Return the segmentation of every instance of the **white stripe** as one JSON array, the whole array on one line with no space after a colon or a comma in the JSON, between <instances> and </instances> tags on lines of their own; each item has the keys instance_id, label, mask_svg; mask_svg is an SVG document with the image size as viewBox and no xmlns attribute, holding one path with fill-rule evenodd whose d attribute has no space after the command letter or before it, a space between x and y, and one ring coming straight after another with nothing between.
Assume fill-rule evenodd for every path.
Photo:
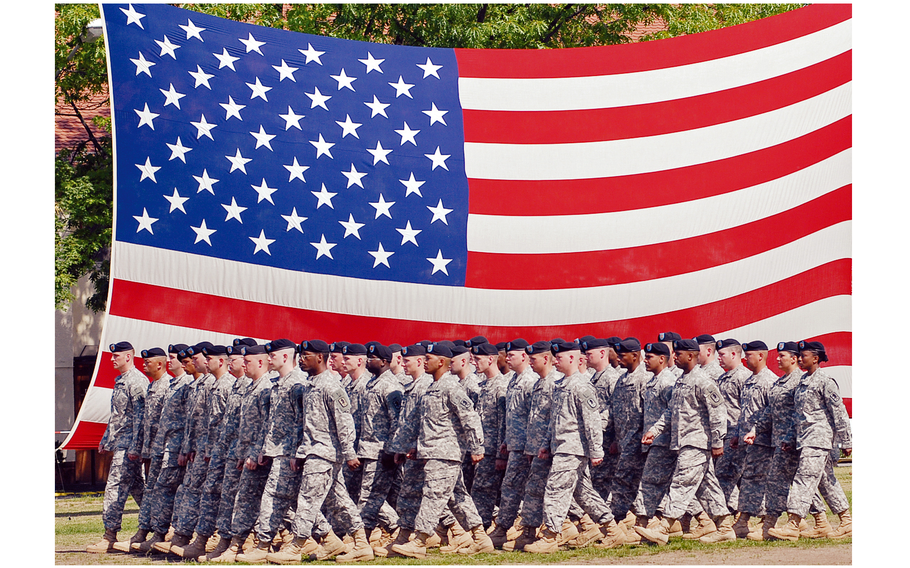
<instances>
[{"instance_id":1,"label":"white stripe","mask_svg":"<svg viewBox=\"0 0 910 568\"><path fill-rule=\"evenodd\" d=\"M579 252L620 249L680 240L740 226L791 209L851 183L852 179L852 150L848 149L830 158L789 175L763 184L708 198L645 209L598 214L554 216L527 216L469 215L467 227L467 249L474 252L520 254Z\"/></svg>"},{"instance_id":2,"label":"white stripe","mask_svg":"<svg viewBox=\"0 0 910 568\"><path fill-rule=\"evenodd\" d=\"M732 297L798 274L830 261L851 257L851 224L849 220L767 252L724 265L696 272L642 282L568 290L490 290L356 279L270 268L123 243L114 243L118 262L112 266L112 277L142 283L261 303L342 314L473 325L515 326L565 325L626 319L688 308ZM149 266L167 266L170 273L147 270Z\"/></svg>"},{"instance_id":3,"label":"white stripe","mask_svg":"<svg viewBox=\"0 0 910 568\"><path fill-rule=\"evenodd\" d=\"M733 329L710 333L717 338L734 338L742 342L760 340L771 346L783 341L798 341L835 332L848 332L852 330L852 296L834 296L817 301L768 318Z\"/></svg>"},{"instance_id":4,"label":"white stripe","mask_svg":"<svg viewBox=\"0 0 910 568\"><path fill-rule=\"evenodd\" d=\"M643 104L701 95L746 85L795 71L821 62L851 49L852 23L847 21L784 43L719 59L662 69L623 74L569 78L523 79L459 78L458 85L462 108L479 110L546 111L608 108Z\"/></svg>"},{"instance_id":5,"label":"white stripe","mask_svg":"<svg viewBox=\"0 0 910 568\"><path fill-rule=\"evenodd\" d=\"M511 144L465 143L465 170L467 177L477 179L514 180L542 180L587 179L628 175L685 167L728 158L774 146L805 135L851 115L852 111L851 82L820 95L780 109L734 121L691 130L638 138L582 143L550 144Z\"/></svg>"},{"instance_id":6,"label":"white stripe","mask_svg":"<svg viewBox=\"0 0 910 568\"><path fill-rule=\"evenodd\" d=\"M852 366L834 366L822 368L837 382L842 398L853 398L852 393Z\"/></svg>"},{"instance_id":7,"label":"white stripe","mask_svg":"<svg viewBox=\"0 0 910 568\"><path fill-rule=\"evenodd\" d=\"M230 334L206 330L138 320L109 314L105 322L104 333L108 338L118 338L117 341L128 341L134 345L142 345L148 347L156 346L166 349L169 344L181 343L192 345L205 341L209 341L217 345L231 345L233 340L238 337L246 337L246 335ZM261 344L276 338L263 338L253 337ZM287 337L295 342L303 340L295 337Z\"/></svg>"},{"instance_id":8,"label":"white stripe","mask_svg":"<svg viewBox=\"0 0 910 568\"><path fill-rule=\"evenodd\" d=\"M82 404L78 417L79 421L107 423L109 417L111 400L113 389L105 387L98 386L93 383L91 387L87 392Z\"/></svg>"}]
</instances>

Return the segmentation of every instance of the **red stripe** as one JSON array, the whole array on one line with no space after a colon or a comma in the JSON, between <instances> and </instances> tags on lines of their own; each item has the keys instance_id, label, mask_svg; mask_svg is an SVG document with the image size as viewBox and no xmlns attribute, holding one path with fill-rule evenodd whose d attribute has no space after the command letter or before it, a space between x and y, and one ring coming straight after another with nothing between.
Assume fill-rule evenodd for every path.
<instances>
[{"instance_id":1,"label":"red stripe","mask_svg":"<svg viewBox=\"0 0 910 568\"><path fill-rule=\"evenodd\" d=\"M116 379L120 373L112 367L111 353L107 351L102 351L100 355L100 361L97 374L95 380L94 386L113 389L115 384ZM134 366L141 371L143 368L143 360L140 358L134 358ZM154 346L146 346L150 348Z\"/></svg>"},{"instance_id":2,"label":"red stripe","mask_svg":"<svg viewBox=\"0 0 910 568\"><path fill-rule=\"evenodd\" d=\"M686 167L632 175L592 179L525 181L470 179L469 210L471 214L514 216L565 215L585 213L602 213L640 209L706 198L761 184L791 174L850 148L852 144L852 115L803 136L781 144L730 158ZM553 200L552 195L559 195L560 199Z\"/></svg>"},{"instance_id":3,"label":"red stripe","mask_svg":"<svg viewBox=\"0 0 910 568\"><path fill-rule=\"evenodd\" d=\"M516 78L573 77L628 73L673 67L731 56L788 41L822 30L851 18L852 8L849 4L837 5L812 5L776 16L736 26L664 40L601 47L535 50L455 49L460 77Z\"/></svg>"},{"instance_id":4,"label":"red stripe","mask_svg":"<svg viewBox=\"0 0 910 568\"><path fill-rule=\"evenodd\" d=\"M766 218L728 229L691 238L642 246L589 252L534 254L506 254L469 252L465 286L472 288L497 289L557 289L591 287L636 282L688 273L725 264L765 252L852 218L851 185L847 185L799 206ZM515 279L514 274L522 274L520 279Z\"/></svg>"},{"instance_id":5,"label":"red stripe","mask_svg":"<svg viewBox=\"0 0 910 568\"><path fill-rule=\"evenodd\" d=\"M825 366L852 366L852 332L836 332L813 337L803 338L791 338L786 341L819 341L824 345L829 361L822 364ZM776 347L769 351L768 367L777 374L780 374L780 370L777 364L777 352L776 348L777 340L773 343L766 341L769 347ZM744 341L750 341L757 338L735 338Z\"/></svg>"},{"instance_id":6,"label":"red stripe","mask_svg":"<svg viewBox=\"0 0 910 568\"><path fill-rule=\"evenodd\" d=\"M850 398L844 398L843 400L849 417L852 418L852 397Z\"/></svg>"},{"instance_id":7,"label":"red stripe","mask_svg":"<svg viewBox=\"0 0 910 568\"><path fill-rule=\"evenodd\" d=\"M752 84L708 94L661 102L612 108L543 112L463 110L465 142L515 144L540 144L577 143L616 140L658 135L705 127L741 119L779 109L814 97L850 81L852 76L851 51L795 72Z\"/></svg>"},{"instance_id":8,"label":"red stripe","mask_svg":"<svg viewBox=\"0 0 910 568\"><path fill-rule=\"evenodd\" d=\"M76 425L75 430L72 434L68 442L62 449L69 450L90 450L97 449L107 427L107 423L99 423L83 421L79 421Z\"/></svg>"}]
</instances>

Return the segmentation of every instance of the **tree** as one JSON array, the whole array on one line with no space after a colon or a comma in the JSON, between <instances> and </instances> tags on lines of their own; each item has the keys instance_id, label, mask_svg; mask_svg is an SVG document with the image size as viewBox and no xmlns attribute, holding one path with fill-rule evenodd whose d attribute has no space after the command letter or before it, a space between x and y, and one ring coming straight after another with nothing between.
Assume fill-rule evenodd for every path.
<instances>
[{"instance_id":1,"label":"tree","mask_svg":"<svg viewBox=\"0 0 910 568\"><path fill-rule=\"evenodd\" d=\"M663 21L668 29L645 36L643 40L666 38L705 31L755 20L798 8L804 4L341 4L284 5L280 4L183 4L184 8L225 18L299 32L371 42L430 47L536 49L611 45L631 42L630 33L640 25ZM65 309L73 299L72 286L84 274L89 274L96 290L86 304L93 310L104 310L109 279L109 264L106 259L111 242L113 197L110 135L99 137L92 132L80 109L91 97L107 91L107 72L103 44L83 42L82 31L87 23L100 16L98 5L60 4L56 6L55 58L56 78L55 100L71 110L86 130L86 140L58 155L55 166L56 240L55 307ZM109 133L110 121L94 121Z\"/></svg>"}]
</instances>

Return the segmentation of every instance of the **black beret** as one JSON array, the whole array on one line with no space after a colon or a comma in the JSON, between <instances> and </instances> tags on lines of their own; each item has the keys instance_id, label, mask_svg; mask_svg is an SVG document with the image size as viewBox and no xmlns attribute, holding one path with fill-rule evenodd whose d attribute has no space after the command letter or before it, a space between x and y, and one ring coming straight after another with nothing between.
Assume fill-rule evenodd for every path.
<instances>
[{"instance_id":1,"label":"black beret","mask_svg":"<svg viewBox=\"0 0 910 568\"><path fill-rule=\"evenodd\" d=\"M615 350L617 345L621 340L622 339L616 336L612 336L607 338L606 339L609 347L613 348Z\"/></svg>"},{"instance_id":2,"label":"black beret","mask_svg":"<svg viewBox=\"0 0 910 568\"><path fill-rule=\"evenodd\" d=\"M509 342L503 341L505 342L498 342L496 345L497 350L500 351L506 351Z\"/></svg>"},{"instance_id":3,"label":"black beret","mask_svg":"<svg viewBox=\"0 0 910 568\"><path fill-rule=\"evenodd\" d=\"M763 341L758 340L754 341L748 342L742 344L743 351L767 351L768 347Z\"/></svg>"},{"instance_id":4,"label":"black beret","mask_svg":"<svg viewBox=\"0 0 910 568\"><path fill-rule=\"evenodd\" d=\"M232 356L236 355L237 356L242 356L242 348L248 345L241 343L237 344L239 345L230 345L226 347L227 354Z\"/></svg>"},{"instance_id":5,"label":"black beret","mask_svg":"<svg viewBox=\"0 0 910 568\"><path fill-rule=\"evenodd\" d=\"M777 346L777 351L786 351L795 354L799 354L799 347L797 342L779 342Z\"/></svg>"},{"instance_id":6,"label":"black beret","mask_svg":"<svg viewBox=\"0 0 910 568\"><path fill-rule=\"evenodd\" d=\"M342 352L344 355L363 356L367 355L367 349L365 345L357 343L353 343L343 347Z\"/></svg>"},{"instance_id":7,"label":"black beret","mask_svg":"<svg viewBox=\"0 0 910 568\"><path fill-rule=\"evenodd\" d=\"M694 339L680 339L674 341L673 345L674 351L700 351L697 341Z\"/></svg>"},{"instance_id":8,"label":"black beret","mask_svg":"<svg viewBox=\"0 0 910 568\"><path fill-rule=\"evenodd\" d=\"M124 341L116 343L110 344L109 349L111 353L121 352L134 350L133 346L127 341Z\"/></svg>"},{"instance_id":9,"label":"black beret","mask_svg":"<svg viewBox=\"0 0 910 568\"><path fill-rule=\"evenodd\" d=\"M560 341L555 341L551 343L551 353L556 354L562 352L581 350L580 344L574 341L570 341L562 340Z\"/></svg>"},{"instance_id":10,"label":"black beret","mask_svg":"<svg viewBox=\"0 0 910 568\"><path fill-rule=\"evenodd\" d=\"M478 355L498 355L498 350L496 346L489 343L481 343L473 346L472 349L473 354Z\"/></svg>"},{"instance_id":11,"label":"black beret","mask_svg":"<svg viewBox=\"0 0 910 568\"><path fill-rule=\"evenodd\" d=\"M468 346L467 341L459 339L452 341L453 344L458 347L463 347Z\"/></svg>"},{"instance_id":12,"label":"black beret","mask_svg":"<svg viewBox=\"0 0 910 568\"><path fill-rule=\"evenodd\" d=\"M708 344L715 345L716 341L712 335L706 334L701 334L694 338L699 345Z\"/></svg>"},{"instance_id":13,"label":"black beret","mask_svg":"<svg viewBox=\"0 0 910 568\"><path fill-rule=\"evenodd\" d=\"M387 346L380 344L373 343L375 344L370 345L368 349L369 356L374 356L382 360L389 362L392 360L392 350Z\"/></svg>"},{"instance_id":14,"label":"black beret","mask_svg":"<svg viewBox=\"0 0 910 568\"><path fill-rule=\"evenodd\" d=\"M645 345L644 351L647 353L658 355L670 356L670 351L669 347L665 344L661 342L657 342L655 343L649 343Z\"/></svg>"},{"instance_id":15,"label":"black beret","mask_svg":"<svg viewBox=\"0 0 910 568\"><path fill-rule=\"evenodd\" d=\"M524 351L530 344L525 340L521 338L518 338L507 343L506 347L506 351Z\"/></svg>"},{"instance_id":16,"label":"black beret","mask_svg":"<svg viewBox=\"0 0 910 568\"><path fill-rule=\"evenodd\" d=\"M293 349L296 353L297 349L297 344L288 339L283 338L268 342L265 347L266 347L266 351L270 353L276 351L287 349Z\"/></svg>"},{"instance_id":17,"label":"black beret","mask_svg":"<svg viewBox=\"0 0 910 568\"><path fill-rule=\"evenodd\" d=\"M255 339L249 338L235 338L232 343L232 346L237 347L244 345L256 345L257 343Z\"/></svg>"},{"instance_id":18,"label":"black beret","mask_svg":"<svg viewBox=\"0 0 910 568\"><path fill-rule=\"evenodd\" d=\"M582 349L586 351L591 350L600 349L610 347L609 343L607 339L601 338L591 338L593 339L583 340L580 344Z\"/></svg>"},{"instance_id":19,"label":"black beret","mask_svg":"<svg viewBox=\"0 0 910 568\"><path fill-rule=\"evenodd\" d=\"M164 350L158 347L157 347L141 351L141 356L143 359L153 357L166 357L167 355Z\"/></svg>"},{"instance_id":20,"label":"black beret","mask_svg":"<svg viewBox=\"0 0 910 568\"><path fill-rule=\"evenodd\" d=\"M452 348L444 344L444 342L438 342L436 343L431 343L427 348L427 354L433 354L439 356L449 358L453 358Z\"/></svg>"},{"instance_id":21,"label":"black beret","mask_svg":"<svg viewBox=\"0 0 910 568\"><path fill-rule=\"evenodd\" d=\"M617 343L614 347L617 353L632 353L637 352L641 350L641 345L638 339L633 337L629 337L624 339Z\"/></svg>"},{"instance_id":22,"label":"black beret","mask_svg":"<svg viewBox=\"0 0 910 568\"><path fill-rule=\"evenodd\" d=\"M729 339L723 339L716 342L716 350L719 351L724 348L729 347L735 345L741 345L736 339L727 338Z\"/></svg>"},{"instance_id":23,"label":"black beret","mask_svg":"<svg viewBox=\"0 0 910 568\"><path fill-rule=\"evenodd\" d=\"M466 345L460 345L456 344L455 346L451 348L453 356L458 356L471 351L470 347Z\"/></svg>"},{"instance_id":24,"label":"black beret","mask_svg":"<svg viewBox=\"0 0 910 568\"><path fill-rule=\"evenodd\" d=\"M443 345L451 349L455 347L457 347L456 346L455 342L448 340L441 340L436 342L432 342L432 344Z\"/></svg>"},{"instance_id":25,"label":"black beret","mask_svg":"<svg viewBox=\"0 0 910 568\"><path fill-rule=\"evenodd\" d=\"M309 352L326 354L330 352L330 346L324 341L316 339L314 340L304 340L299 346L299 352Z\"/></svg>"},{"instance_id":26,"label":"black beret","mask_svg":"<svg viewBox=\"0 0 910 568\"><path fill-rule=\"evenodd\" d=\"M401 345L396 343L393 343L388 346L392 353L400 352L402 350L402 346Z\"/></svg>"},{"instance_id":27,"label":"black beret","mask_svg":"<svg viewBox=\"0 0 910 568\"><path fill-rule=\"evenodd\" d=\"M188 347L188 345L180 343L178 344L170 344L168 347L168 353L178 354L182 351L185 351Z\"/></svg>"},{"instance_id":28,"label":"black beret","mask_svg":"<svg viewBox=\"0 0 910 568\"><path fill-rule=\"evenodd\" d=\"M241 346L241 353L244 355L261 355L267 353L265 345L251 345L253 346L246 345Z\"/></svg>"},{"instance_id":29,"label":"black beret","mask_svg":"<svg viewBox=\"0 0 910 568\"><path fill-rule=\"evenodd\" d=\"M477 345L489 343L488 342L487 338L483 336L475 336L466 342L468 347L472 347Z\"/></svg>"},{"instance_id":30,"label":"black beret","mask_svg":"<svg viewBox=\"0 0 910 568\"><path fill-rule=\"evenodd\" d=\"M551 342L547 341L538 341L533 344L526 347L525 350L528 354L534 354L547 353L551 352Z\"/></svg>"},{"instance_id":31,"label":"black beret","mask_svg":"<svg viewBox=\"0 0 910 568\"><path fill-rule=\"evenodd\" d=\"M665 341L670 342L682 339L678 333L672 332L661 332L658 336L658 341L664 342Z\"/></svg>"},{"instance_id":32,"label":"black beret","mask_svg":"<svg viewBox=\"0 0 910 568\"><path fill-rule=\"evenodd\" d=\"M227 355L228 353L226 347L222 345L214 345L212 346L203 348L203 354L206 356L210 356Z\"/></svg>"},{"instance_id":33,"label":"black beret","mask_svg":"<svg viewBox=\"0 0 910 568\"><path fill-rule=\"evenodd\" d=\"M330 344L329 346L330 352L335 353L343 353L343 349L351 343L344 341L338 341Z\"/></svg>"},{"instance_id":34,"label":"black beret","mask_svg":"<svg viewBox=\"0 0 910 568\"><path fill-rule=\"evenodd\" d=\"M427 352L426 347L420 344L412 344L414 345L407 346L402 349L402 357L425 356Z\"/></svg>"},{"instance_id":35,"label":"black beret","mask_svg":"<svg viewBox=\"0 0 910 568\"><path fill-rule=\"evenodd\" d=\"M828 358L825 351L825 348L822 343L815 341L800 341L798 346L801 351L813 351L817 353L819 357L819 361L823 362L828 361Z\"/></svg>"},{"instance_id":36,"label":"black beret","mask_svg":"<svg viewBox=\"0 0 910 568\"><path fill-rule=\"evenodd\" d=\"M205 348L209 348L215 346L210 342L204 341L192 346L187 349L186 351L188 355L192 356L203 353Z\"/></svg>"}]
</instances>

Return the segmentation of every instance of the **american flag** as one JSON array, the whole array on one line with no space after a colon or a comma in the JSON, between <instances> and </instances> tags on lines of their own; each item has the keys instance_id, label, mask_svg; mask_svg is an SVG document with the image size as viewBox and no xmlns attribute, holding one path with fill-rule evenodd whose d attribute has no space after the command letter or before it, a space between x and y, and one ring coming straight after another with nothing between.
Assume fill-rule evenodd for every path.
<instances>
[{"instance_id":1,"label":"american flag","mask_svg":"<svg viewBox=\"0 0 910 568\"><path fill-rule=\"evenodd\" d=\"M224 344L236 337L398 342L485 335L492 341L614 335L652 341L663 331L767 342L819 339L828 348L828 369L851 407L851 119L851 6L814 5L753 23L667 40L605 47L547 50L487 50L402 47L313 36L235 22L163 5L103 5L114 121L116 205L110 295L101 345L128 339L137 349L206 340ZM105 349L67 448L95 448L106 422L114 373Z\"/></svg>"}]
</instances>

